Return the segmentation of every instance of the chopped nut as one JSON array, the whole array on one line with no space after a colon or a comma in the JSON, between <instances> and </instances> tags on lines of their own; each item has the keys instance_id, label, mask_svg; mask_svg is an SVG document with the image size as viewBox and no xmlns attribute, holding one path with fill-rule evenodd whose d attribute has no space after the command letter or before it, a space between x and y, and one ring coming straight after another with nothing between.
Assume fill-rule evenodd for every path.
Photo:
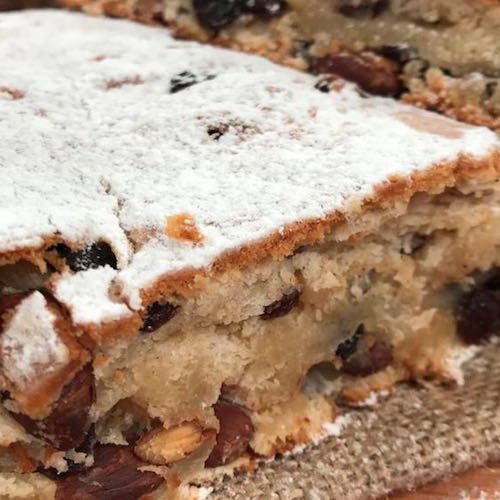
<instances>
[{"instance_id":1,"label":"chopped nut","mask_svg":"<svg viewBox=\"0 0 500 500\"><path fill-rule=\"evenodd\" d=\"M175 239L192 242L193 243L200 243L204 238L197 228L195 220L192 215L185 213L175 215L167 217L166 231L167 236Z\"/></svg>"}]
</instances>

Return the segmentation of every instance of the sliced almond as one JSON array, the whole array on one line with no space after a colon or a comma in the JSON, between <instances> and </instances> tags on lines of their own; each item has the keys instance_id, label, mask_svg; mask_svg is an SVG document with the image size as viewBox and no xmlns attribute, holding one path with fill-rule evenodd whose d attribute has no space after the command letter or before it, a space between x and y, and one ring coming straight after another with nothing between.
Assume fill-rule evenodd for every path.
<instances>
[{"instance_id":1,"label":"sliced almond","mask_svg":"<svg viewBox=\"0 0 500 500\"><path fill-rule=\"evenodd\" d=\"M159 428L152 431L139 440L135 448L135 452L140 458L146 462L161 465L167 465L179 461L192 453L200 447L213 433L213 431L203 431L199 424L192 422L186 422L182 424L168 429Z\"/></svg>"}]
</instances>

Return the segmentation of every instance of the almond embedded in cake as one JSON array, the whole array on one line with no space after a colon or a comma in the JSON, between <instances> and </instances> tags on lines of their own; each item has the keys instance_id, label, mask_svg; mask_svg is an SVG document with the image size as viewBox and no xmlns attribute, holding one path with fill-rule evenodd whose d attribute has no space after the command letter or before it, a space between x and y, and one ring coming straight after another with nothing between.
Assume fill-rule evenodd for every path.
<instances>
[{"instance_id":1,"label":"almond embedded in cake","mask_svg":"<svg viewBox=\"0 0 500 500\"><path fill-rule=\"evenodd\" d=\"M340 80L319 92L316 78L249 55L173 39L164 29L49 10L0 15L0 59L5 62L0 87L10 89L0 100L0 268L2 429L11 429L18 447L2 447L3 481L21 493L39 483L56 498L105 497L114 487L130 499L155 491L170 494L181 485L208 482L235 469L250 470L259 459L290 451L327 435L341 410L333 401L355 406L407 379L461 383L460 363L500 329L500 229L500 141L493 132L457 122L383 98L362 96L352 84Z\"/></svg>"}]
</instances>

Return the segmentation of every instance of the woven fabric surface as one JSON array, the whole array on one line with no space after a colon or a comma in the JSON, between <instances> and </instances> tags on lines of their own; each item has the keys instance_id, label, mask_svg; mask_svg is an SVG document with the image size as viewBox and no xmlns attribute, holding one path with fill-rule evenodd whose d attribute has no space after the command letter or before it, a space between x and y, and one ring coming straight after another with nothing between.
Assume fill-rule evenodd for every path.
<instances>
[{"instance_id":1,"label":"woven fabric surface","mask_svg":"<svg viewBox=\"0 0 500 500\"><path fill-rule=\"evenodd\" d=\"M213 496L218 499L239 498L304 498L312 500L374 498L396 491L407 490L500 458L500 345L488 347L465 367L466 384L458 388L406 385L399 386L392 395L372 408L344 411L350 417L340 437L334 437L295 456L282 458L262 466L253 474L244 474L219 484Z\"/></svg>"}]
</instances>

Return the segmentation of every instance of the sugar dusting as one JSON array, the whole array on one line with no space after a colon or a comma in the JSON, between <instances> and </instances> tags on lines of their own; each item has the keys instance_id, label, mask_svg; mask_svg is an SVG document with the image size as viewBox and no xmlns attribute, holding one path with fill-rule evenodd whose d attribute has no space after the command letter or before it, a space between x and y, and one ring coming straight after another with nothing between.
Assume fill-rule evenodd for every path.
<instances>
[{"instance_id":1,"label":"sugar dusting","mask_svg":"<svg viewBox=\"0 0 500 500\"><path fill-rule=\"evenodd\" d=\"M0 84L23 92L22 99L0 99L0 173L7 181L0 185L0 251L39 245L44 238L56 234L77 244L100 240L108 240L117 255L121 270L116 277L132 307L141 308L140 291L163 275L185 269L209 266L219 255L261 239L291 223L358 206L358 202L392 174L407 176L439 162L456 159L460 152L482 157L500 144L494 132L439 119L458 130L452 137L416 128L398 118L398 113L412 114L412 123L437 120L436 116L383 98L361 98L350 84L338 92L323 93L314 89L315 77L283 68L257 57L173 39L167 31L117 20L92 18L74 13L37 10L0 15L2 75ZM164 234L167 217L184 212L191 214L205 240L197 244L179 241ZM170 94L171 80L186 71L201 76L194 85ZM147 235L137 244L134 234Z\"/></svg>"},{"instance_id":2,"label":"sugar dusting","mask_svg":"<svg viewBox=\"0 0 500 500\"><path fill-rule=\"evenodd\" d=\"M46 300L42 294L34 291L30 296L23 300L17 307L12 318L0 337L0 356L2 360L2 370L5 376L21 390L32 391L44 380L44 375L50 375L66 364L69 358L69 351L58 335L54 324L56 317L48 308Z\"/></svg>"}]
</instances>

